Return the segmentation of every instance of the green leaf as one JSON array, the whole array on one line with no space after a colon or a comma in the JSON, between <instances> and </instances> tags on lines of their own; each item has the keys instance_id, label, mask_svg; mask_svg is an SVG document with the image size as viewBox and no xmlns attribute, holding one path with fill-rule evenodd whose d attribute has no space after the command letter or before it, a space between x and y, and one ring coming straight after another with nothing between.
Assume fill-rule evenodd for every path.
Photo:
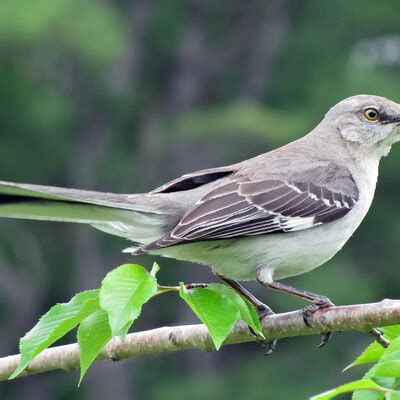
<instances>
[{"instance_id":1,"label":"green leaf","mask_svg":"<svg viewBox=\"0 0 400 400\"><path fill-rule=\"evenodd\" d=\"M119 336L124 337L135 319L140 315L142 305L148 301L157 291L157 283L155 275L159 265L155 264L151 273L141 266L134 264L124 264L115 269L107 274L103 280L100 292L100 306L108 313L109 323L111 328L112 336Z\"/></svg>"},{"instance_id":2,"label":"green leaf","mask_svg":"<svg viewBox=\"0 0 400 400\"><path fill-rule=\"evenodd\" d=\"M364 374L363 379L369 379L367 380L373 379L375 383L382 387L392 389L396 387L396 379L392 377L384 377L376 375L378 364L375 364ZM352 400L383 400L386 396L382 393L369 390L358 390L353 393Z\"/></svg>"},{"instance_id":3,"label":"green leaf","mask_svg":"<svg viewBox=\"0 0 400 400\"><path fill-rule=\"evenodd\" d=\"M400 377L400 336L392 340L390 346L386 349L384 349L384 352L378 362L368 373L372 377L376 378L383 377Z\"/></svg>"},{"instance_id":4,"label":"green leaf","mask_svg":"<svg viewBox=\"0 0 400 400\"><path fill-rule=\"evenodd\" d=\"M385 397L385 393L371 390L358 390L353 393L352 400L383 400Z\"/></svg>"},{"instance_id":5,"label":"green leaf","mask_svg":"<svg viewBox=\"0 0 400 400\"><path fill-rule=\"evenodd\" d=\"M384 393L388 393L391 391L382 387L373 382L372 380L362 379L342 385L332 390L328 391L316 396L312 397L311 400L328 400L340 394L352 392L356 390L373 390L377 392Z\"/></svg>"},{"instance_id":6,"label":"green leaf","mask_svg":"<svg viewBox=\"0 0 400 400\"><path fill-rule=\"evenodd\" d=\"M369 356L371 361L378 361L378 363L374 365L368 370L364 376L364 379L373 379L378 384L383 387L392 389L396 387L396 377L400 376L400 338L395 338L391 335L392 340L390 346L386 349L380 346L382 350L377 349L377 354L382 353L378 360L373 360L374 352L369 353L365 358L367 361ZM355 391L352 398L354 400L381 400L385 398L384 394L365 390L367 391ZM393 334L394 330L392 329L388 335ZM371 347L371 344L367 349ZM360 356L361 358L364 353ZM397 327L390 327L393 328Z\"/></svg>"},{"instance_id":7,"label":"green leaf","mask_svg":"<svg viewBox=\"0 0 400 400\"><path fill-rule=\"evenodd\" d=\"M344 371L345 371L350 368L355 366L367 363L375 362L379 361L379 360L384 353L385 349L378 343L377 342L373 342L357 357L355 361L354 361L343 370Z\"/></svg>"},{"instance_id":8,"label":"green leaf","mask_svg":"<svg viewBox=\"0 0 400 400\"><path fill-rule=\"evenodd\" d=\"M380 360L382 362L389 359L393 360L394 359L400 359L400 337L399 337L392 340L390 346L386 349L385 350L383 355Z\"/></svg>"},{"instance_id":9,"label":"green leaf","mask_svg":"<svg viewBox=\"0 0 400 400\"><path fill-rule=\"evenodd\" d=\"M390 339L392 340L397 338L400 337L400 325L391 325L393 326L388 326L380 328L385 335L386 336Z\"/></svg>"},{"instance_id":10,"label":"green leaf","mask_svg":"<svg viewBox=\"0 0 400 400\"><path fill-rule=\"evenodd\" d=\"M217 350L218 350L232 329L234 323L242 317L236 305L226 296L221 294L217 291L204 288L199 288L187 290L182 283L179 292L181 297L189 306L198 317L207 327Z\"/></svg>"},{"instance_id":11,"label":"green leaf","mask_svg":"<svg viewBox=\"0 0 400 400\"><path fill-rule=\"evenodd\" d=\"M400 326L396 325L396 326L385 327L381 330L386 334L384 335L392 341L390 345L386 350L382 346L375 342L368 346L360 356L351 364L345 368L345 370L353 366L371 362L378 362L370 368L364 376L364 379L374 379L375 382L382 387L389 388L391 389L397 387L396 378L400 376ZM386 398L384 393L368 390L357 390L353 393L352 400L381 400L391 398L397 398L390 392L386 393Z\"/></svg>"},{"instance_id":12,"label":"green leaf","mask_svg":"<svg viewBox=\"0 0 400 400\"><path fill-rule=\"evenodd\" d=\"M374 364L365 374L363 379L373 379L376 384L387 389L392 389L396 388L397 384L396 382L396 378L379 376L376 373L378 364ZM353 393L352 400L383 400L386 396L382 393L380 393L369 390L358 390Z\"/></svg>"},{"instance_id":13,"label":"green leaf","mask_svg":"<svg viewBox=\"0 0 400 400\"><path fill-rule=\"evenodd\" d=\"M388 377L400 377L400 358L396 360L389 360L381 362L377 365L377 367L375 371L375 375L377 376Z\"/></svg>"},{"instance_id":14,"label":"green leaf","mask_svg":"<svg viewBox=\"0 0 400 400\"><path fill-rule=\"evenodd\" d=\"M79 384L80 384L88 368L111 338L111 330L108 321L108 316L106 310L99 309L85 318L79 325L77 336L80 352L80 364L81 368Z\"/></svg>"},{"instance_id":15,"label":"green leaf","mask_svg":"<svg viewBox=\"0 0 400 400\"><path fill-rule=\"evenodd\" d=\"M213 283L208 286L207 289L212 290L231 300L235 304L238 309L240 314L240 318L248 325L259 335L264 338L261 326L259 317L257 312L253 305L251 304L231 288L225 285Z\"/></svg>"},{"instance_id":16,"label":"green leaf","mask_svg":"<svg viewBox=\"0 0 400 400\"><path fill-rule=\"evenodd\" d=\"M394 391L396 392L392 392L387 394L386 395L385 399L388 400L400 400L400 392L398 391Z\"/></svg>"},{"instance_id":17,"label":"green leaf","mask_svg":"<svg viewBox=\"0 0 400 400\"><path fill-rule=\"evenodd\" d=\"M48 312L41 317L38 322L20 341L19 347L21 356L21 360L18 366L9 379L13 379L21 373L35 356L58 340L75 327L87 316L99 307L98 302L99 290L92 290L79 293L72 298L68 303L57 304L51 308Z\"/></svg>"}]
</instances>

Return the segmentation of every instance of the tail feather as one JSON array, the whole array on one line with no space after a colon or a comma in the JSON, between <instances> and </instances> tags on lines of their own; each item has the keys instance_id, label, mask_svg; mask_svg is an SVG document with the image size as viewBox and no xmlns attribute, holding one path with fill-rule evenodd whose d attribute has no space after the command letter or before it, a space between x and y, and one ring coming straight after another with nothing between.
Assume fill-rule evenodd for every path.
<instances>
[{"instance_id":1,"label":"tail feather","mask_svg":"<svg viewBox=\"0 0 400 400\"><path fill-rule=\"evenodd\" d=\"M131 195L127 194L118 194L65 188L28 184L23 184L10 182L0 181L0 204L5 204L15 202L22 202L21 197L27 199L32 199L37 198L42 199L83 203L116 208L157 213L158 211L145 200L146 195L140 194Z\"/></svg>"},{"instance_id":2,"label":"tail feather","mask_svg":"<svg viewBox=\"0 0 400 400\"><path fill-rule=\"evenodd\" d=\"M83 223L89 224L100 230L116 235L121 236L142 244L151 242L162 236L165 224L166 216L155 207L151 205L145 195L132 195L107 193L25 184L21 184L0 181L0 217Z\"/></svg>"}]
</instances>

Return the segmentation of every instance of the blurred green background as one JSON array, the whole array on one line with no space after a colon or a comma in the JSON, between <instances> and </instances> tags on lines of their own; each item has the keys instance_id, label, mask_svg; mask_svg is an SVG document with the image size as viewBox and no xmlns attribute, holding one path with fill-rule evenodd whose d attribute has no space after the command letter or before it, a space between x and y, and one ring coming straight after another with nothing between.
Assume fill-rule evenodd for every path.
<instances>
[{"instance_id":1,"label":"blurred green background","mask_svg":"<svg viewBox=\"0 0 400 400\"><path fill-rule=\"evenodd\" d=\"M400 102L400 2L388 1L249 0L245 1L176 0L156 1L3 0L0 5L0 179L118 192L147 191L178 175L198 169L233 163L271 149L303 135L320 120L329 107L348 95L363 93L382 95ZM213 354L191 351L131 359L115 363L101 362L93 366L77 390L78 373L57 371L0 384L0 399L191 399L302 399L361 375L361 370L339 373L371 339L365 334L348 332L336 335L327 348L315 349L319 337L306 337L281 340L275 353L267 358L256 344L229 346ZM53 303L67 301L76 291L98 287L103 275L114 266L132 259L120 252L127 242L84 226L11 220L0 220L0 355L17 353L17 341ZM400 149L396 149L382 162L375 202L364 223L341 253L322 268L288 281L299 287L326 295L339 304L376 301L386 297L398 298L400 226L400 214L398 210ZM148 303L134 330L195 322L195 318L175 294L166 294ZM173 261L158 260L161 265L160 280L163 284L214 280L208 269ZM277 312L303 307L302 301L249 284L250 288ZM154 260L143 256L135 261L148 266Z\"/></svg>"}]
</instances>

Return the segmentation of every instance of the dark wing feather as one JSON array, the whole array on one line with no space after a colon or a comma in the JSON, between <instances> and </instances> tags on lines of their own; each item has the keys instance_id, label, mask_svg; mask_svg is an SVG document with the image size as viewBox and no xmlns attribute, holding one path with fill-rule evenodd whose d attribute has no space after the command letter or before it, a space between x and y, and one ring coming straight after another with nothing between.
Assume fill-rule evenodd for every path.
<instances>
[{"instance_id":1,"label":"dark wing feather","mask_svg":"<svg viewBox=\"0 0 400 400\"><path fill-rule=\"evenodd\" d=\"M182 218L169 235L140 249L136 253L141 253L190 241L225 239L272 233L283 233L311 228L317 225L334 221L346 215L354 206L358 199L358 190L350 175L346 186L336 190L309 182L287 182L277 179L273 179L254 181L232 181L212 191L200 199Z\"/></svg>"},{"instance_id":2,"label":"dark wing feather","mask_svg":"<svg viewBox=\"0 0 400 400\"><path fill-rule=\"evenodd\" d=\"M149 193L171 193L185 191L190 190L215 181L228 176L234 173L236 171L231 167L219 167L221 168L216 168L204 170L199 171L184 175L176 179L166 183L160 187L153 190Z\"/></svg>"}]
</instances>

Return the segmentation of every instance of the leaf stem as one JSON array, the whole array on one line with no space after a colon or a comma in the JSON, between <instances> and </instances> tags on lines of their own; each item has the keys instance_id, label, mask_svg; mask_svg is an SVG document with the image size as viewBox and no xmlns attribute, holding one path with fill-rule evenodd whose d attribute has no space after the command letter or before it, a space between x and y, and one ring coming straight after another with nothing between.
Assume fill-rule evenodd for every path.
<instances>
[{"instance_id":1,"label":"leaf stem","mask_svg":"<svg viewBox=\"0 0 400 400\"><path fill-rule=\"evenodd\" d=\"M174 286L158 285L158 287L157 291L155 295L173 291L178 292L179 292L180 286ZM208 284L204 283L192 283L188 284L185 284L184 287L189 290L189 289L202 288L207 288L208 286Z\"/></svg>"}]
</instances>

